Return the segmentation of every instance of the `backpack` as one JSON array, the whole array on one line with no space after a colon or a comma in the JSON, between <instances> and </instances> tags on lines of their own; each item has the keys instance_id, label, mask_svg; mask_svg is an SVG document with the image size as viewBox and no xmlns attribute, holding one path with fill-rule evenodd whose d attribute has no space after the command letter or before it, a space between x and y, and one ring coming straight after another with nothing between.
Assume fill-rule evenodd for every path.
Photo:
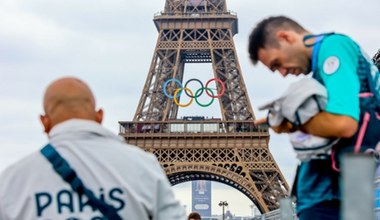
<instances>
[{"instance_id":1,"label":"backpack","mask_svg":"<svg viewBox=\"0 0 380 220\"><path fill-rule=\"evenodd\" d=\"M358 123L358 130L355 135L349 138L341 138L337 144L333 146L331 154L332 164L332 168L337 171L340 172L339 165L342 160L342 156L347 153L370 153L377 157L380 150L380 75L378 67L375 66L374 63L380 66L380 49L379 51L372 60L364 55L363 51L359 56L357 73L360 81L360 119ZM323 84L323 82L317 71L313 71L313 77ZM323 39L316 43L317 50L318 50ZM317 58L313 58L314 62Z\"/></svg>"}]
</instances>

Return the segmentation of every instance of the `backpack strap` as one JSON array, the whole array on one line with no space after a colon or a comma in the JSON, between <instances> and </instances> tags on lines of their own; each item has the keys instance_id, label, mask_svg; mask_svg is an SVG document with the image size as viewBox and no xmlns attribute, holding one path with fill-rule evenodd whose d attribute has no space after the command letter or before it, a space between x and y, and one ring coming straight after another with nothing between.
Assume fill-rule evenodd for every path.
<instances>
[{"instance_id":1,"label":"backpack strap","mask_svg":"<svg viewBox=\"0 0 380 220\"><path fill-rule=\"evenodd\" d=\"M304 36L303 41L304 45L307 47L313 47L312 56L312 60L311 65L312 65L311 69L313 73L313 77L322 83L319 75L317 75L318 69L318 55L323 39L328 36L335 34L334 32L329 32L331 33L324 33L316 35L308 35ZM307 40L311 39L314 38L314 43L310 44L306 43Z\"/></svg>"},{"instance_id":2,"label":"backpack strap","mask_svg":"<svg viewBox=\"0 0 380 220\"><path fill-rule=\"evenodd\" d=\"M354 153L359 153L361 148L362 144L367 128L368 125L370 120L370 114L369 112L365 112L363 117L363 121L359 129L359 131L357 139L355 144Z\"/></svg>"},{"instance_id":3,"label":"backpack strap","mask_svg":"<svg viewBox=\"0 0 380 220\"><path fill-rule=\"evenodd\" d=\"M112 220L123 220L118 214L116 209L110 205L101 200L97 198L91 190L86 187L76 173L70 166L66 160L57 152L53 146L49 143L43 148L40 151L52 165L54 169L62 178L65 182L69 183L72 189L80 195L85 194L89 199L89 203L93 208L97 208L107 219Z\"/></svg>"}]
</instances>

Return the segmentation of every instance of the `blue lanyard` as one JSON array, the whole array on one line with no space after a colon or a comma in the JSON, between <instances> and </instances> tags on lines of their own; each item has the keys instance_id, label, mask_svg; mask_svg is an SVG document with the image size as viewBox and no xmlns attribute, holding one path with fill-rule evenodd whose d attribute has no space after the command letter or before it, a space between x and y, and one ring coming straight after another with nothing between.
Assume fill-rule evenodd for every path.
<instances>
[{"instance_id":1,"label":"blue lanyard","mask_svg":"<svg viewBox=\"0 0 380 220\"><path fill-rule=\"evenodd\" d=\"M312 64L311 62L313 75L314 77L317 72L317 70L318 64L317 66L318 59L318 55L321 45L322 41L324 38L325 37L334 34L333 32L329 33L325 33L316 35L308 35L304 36L303 41L306 47L314 47L312 53ZM311 38L315 38L315 41L311 44L307 44L306 41Z\"/></svg>"},{"instance_id":2,"label":"blue lanyard","mask_svg":"<svg viewBox=\"0 0 380 220\"><path fill-rule=\"evenodd\" d=\"M97 198L91 190L87 188L79 177L76 173L70 166L66 160L58 153L52 145L48 144L44 147L40 151L52 165L55 171L61 176L63 180L70 184L70 185L74 191L81 195L85 194L89 198L89 203L93 208L97 208L108 220L123 220L118 214L116 209L112 206L106 203L102 200Z\"/></svg>"}]
</instances>

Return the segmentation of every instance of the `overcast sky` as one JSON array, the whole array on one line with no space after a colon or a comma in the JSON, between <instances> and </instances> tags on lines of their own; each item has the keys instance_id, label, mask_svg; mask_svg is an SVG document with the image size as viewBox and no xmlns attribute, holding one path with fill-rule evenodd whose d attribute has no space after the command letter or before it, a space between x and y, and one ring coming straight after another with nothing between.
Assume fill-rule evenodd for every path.
<instances>
[{"instance_id":1,"label":"overcast sky","mask_svg":"<svg viewBox=\"0 0 380 220\"><path fill-rule=\"evenodd\" d=\"M0 7L0 172L7 166L28 154L39 149L47 140L37 116L42 112L41 100L46 85L61 76L76 76L89 83L97 98L98 107L104 108L105 112L104 126L113 131L118 133L118 121L132 120L146 79L157 38L157 32L152 21L154 13L163 10L165 0L143 1L121 0L94 1L80 0L51 1L47 0L0 0ZM239 19L239 32L234 39L243 75L256 116L264 116L264 112L256 111L259 105L280 95L294 78L284 79L278 75L272 74L265 68L260 65L254 67L249 63L247 51L247 38L254 24L265 17L273 15L287 15L297 20L309 30L315 33L335 31L349 35L360 44L371 57L380 47L380 25L377 17L380 7L380 0L349 1L345 0L267 0L263 1L243 0L226 0L229 10L236 12ZM270 149L287 180L291 184L297 162L285 135L272 134L270 144ZM248 201L241 205L236 203L236 207L244 207L239 213L249 214ZM194 107L182 113L200 112ZM211 67L203 73L212 77ZM220 114L216 108L214 114L211 110L207 116ZM185 195L180 194L181 200L188 201ZM230 202L231 209L235 206Z\"/></svg>"}]
</instances>

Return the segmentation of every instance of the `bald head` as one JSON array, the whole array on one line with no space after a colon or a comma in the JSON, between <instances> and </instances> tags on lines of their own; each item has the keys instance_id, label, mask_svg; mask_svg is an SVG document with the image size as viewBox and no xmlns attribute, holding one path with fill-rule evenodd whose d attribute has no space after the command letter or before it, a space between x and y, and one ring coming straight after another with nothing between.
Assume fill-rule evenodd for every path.
<instances>
[{"instance_id":1,"label":"bald head","mask_svg":"<svg viewBox=\"0 0 380 220\"><path fill-rule=\"evenodd\" d=\"M76 78L68 77L59 79L51 83L47 88L45 92L43 105L45 113L45 115L41 116L41 120L45 127L45 131L48 133L52 127L59 123L67 120L76 118L96 121L100 123L102 119L102 110L96 111L95 108L95 99L89 87L82 81Z\"/></svg>"}]
</instances>

